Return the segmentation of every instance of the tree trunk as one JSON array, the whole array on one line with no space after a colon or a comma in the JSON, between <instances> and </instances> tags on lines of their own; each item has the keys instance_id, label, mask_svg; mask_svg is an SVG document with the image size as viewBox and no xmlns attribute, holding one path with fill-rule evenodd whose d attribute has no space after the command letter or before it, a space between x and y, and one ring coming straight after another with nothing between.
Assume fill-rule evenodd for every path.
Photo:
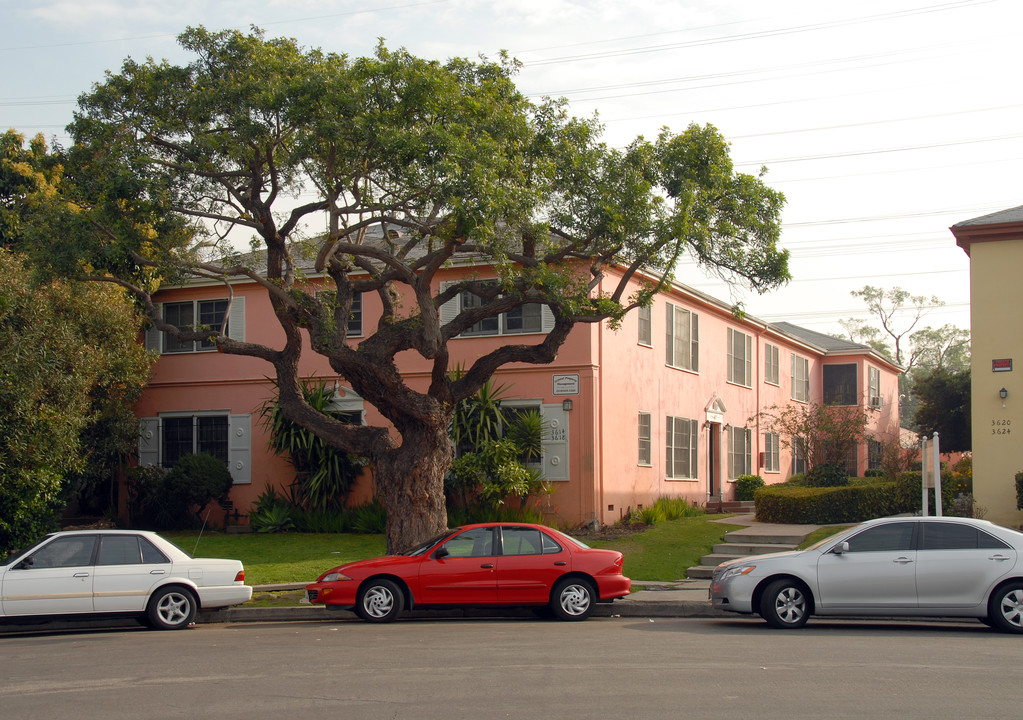
<instances>
[{"instance_id":1,"label":"tree trunk","mask_svg":"<svg viewBox=\"0 0 1023 720\"><path fill-rule=\"evenodd\" d=\"M403 431L402 445L376 461L377 491L387 513L386 533L388 554L401 553L447 529L447 517L444 490L444 476L450 466L454 453L446 425L439 428L422 428Z\"/></svg>"}]
</instances>

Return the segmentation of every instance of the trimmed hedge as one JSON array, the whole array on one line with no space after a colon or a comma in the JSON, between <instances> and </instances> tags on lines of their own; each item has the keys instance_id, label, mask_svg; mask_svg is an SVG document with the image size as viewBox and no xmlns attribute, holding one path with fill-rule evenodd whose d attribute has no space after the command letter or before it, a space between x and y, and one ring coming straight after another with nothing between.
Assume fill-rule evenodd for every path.
<instances>
[{"instance_id":1,"label":"trimmed hedge","mask_svg":"<svg viewBox=\"0 0 1023 720\"><path fill-rule=\"evenodd\" d=\"M869 519L907 513L919 513L922 505L920 473L909 471L900 474L895 481L858 482L842 487L815 487L793 486L787 484L768 486L757 490L755 494L755 516L758 521L791 524L826 524L859 522ZM951 473L942 473L943 513L950 514L953 503Z\"/></svg>"}]
</instances>

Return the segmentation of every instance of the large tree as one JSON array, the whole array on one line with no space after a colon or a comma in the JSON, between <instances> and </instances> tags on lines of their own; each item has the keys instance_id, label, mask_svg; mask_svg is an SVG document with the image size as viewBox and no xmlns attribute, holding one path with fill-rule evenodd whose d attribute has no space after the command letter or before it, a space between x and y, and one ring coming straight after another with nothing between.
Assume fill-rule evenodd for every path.
<instances>
[{"instance_id":1,"label":"large tree","mask_svg":"<svg viewBox=\"0 0 1023 720\"><path fill-rule=\"evenodd\" d=\"M446 526L442 477L454 454L447 430L457 402L472 395L507 362L550 363L577 323L617 322L632 308L647 303L687 253L718 272L763 291L788 280L787 253L777 247L782 196L756 176L735 172L723 137L711 126L691 126L679 135L664 129L654 142L639 138L622 150L605 146L596 121L569 118L561 101L530 102L514 87L514 61L428 61L380 46L374 57L356 59L300 48L293 40L192 28L179 38L196 59L186 66L130 60L79 100L63 193L34 225L41 258L62 273L121 283L143 302L155 327L184 339L213 338L222 352L262 358L272 365L284 415L337 447L371 459L388 517L388 549L399 551ZM151 299L161 280L189 277L229 279L247 278L267 291L285 339L279 347L234 341L217 328L177 328L164 321ZM397 438L385 427L352 426L316 411L304 400L297 368L305 332L316 352L393 425ZM529 303L547 304L555 320L553 329L537 344L508 344L489 352L452 378L448 341L476 324ZM344 340L355 294L376 293L385 310L371 333L352 347ZM471 276L438 291L437 272L460 257L476 257L493 266L500 282L485 282ZM432 380L424 393L405 385L394 357L408 350L432 361ZM299 252L309 252L336 292L316 296L301 281ZM441 321L439 308L463 292L477 299L452 319ZM259 253L244 257L227 247L242 233ZM640 292L626 293L631 281L645 269L658 273ZM380 227L383 241L370 241L368 230Z\"/></svg>"},{"instance_id":2,"label":"large tree","mask_svg":"<svg viewBox=\"0 0 1023 720\"><path fill-rule=\"evenodd\" d=\"M970 451L972 447L971 392L971 372L969 368L963 369L938 368L918 375L914 384L914 393L919 401L913 417L915 430L922 435L931 435L934 431L939 433L940 447L943 452L955 452Z\"/></svg>"}]
</instances>

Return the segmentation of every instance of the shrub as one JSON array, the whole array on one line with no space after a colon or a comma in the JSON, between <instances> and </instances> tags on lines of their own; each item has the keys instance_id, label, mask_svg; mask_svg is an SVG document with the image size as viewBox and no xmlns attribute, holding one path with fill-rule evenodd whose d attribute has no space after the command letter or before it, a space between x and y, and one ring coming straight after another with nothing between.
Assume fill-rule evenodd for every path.
<instances>
[{"instance_id":1,"label":"shrub","mask_svg":"<svg viewBox=\"0 0 1023 720\"><path fill-rule=\"evenodd\" d=\"M875 478L884 477L885 473L884 469L880 468L870 468L866 470L864 477L869 478Z\"/></svg>"},{"instance_id":2,"label":"shrub","mask_svg":"<svg viewBox=\"0 0 1023 720\"><path fill-rule=\"evenodd\" d=\"M849 478L844 466L836 463L824 463L815 467L808 472L806 476L806 487L841 487L849 484Z\"/></svg>"},{"instance_id":3,"label":"shrub","mask_svg":"<svg viewBox=\"0 0 1023 720\"><path fill-rule=\"evenodd\" d=\"M129 513L132 525L138 527L153 527L157 529L187 529L199 526L202 522L199 514L210 501L225 499L234 482L224 462L208 454L200 453L182 457L174 468L166 471L154 466L134 468L128 472L128 495Z\"/></svg>"},{"instance_id":4,"label":"shrub","mask_svg":"<svg viewBox=\"0 0 1023 720\"><path fill-rule=\"evenodd\" d=\"M694 507L685 497L677 497L661 496L654 505L663 511L665 520L676 520L681 518L697 516L703 514L702 508Z\"/></svg>"},{"instance_id":5,"label":"shrub","mask_svg":"<svg viewBox=\"0 0 1023 720\"><path fill-rule=\"evenodd\" d=\"M287 499L272 486L268 486L258 497L256 503L249 513L250 525L254 531L262 533L271 533L295 530L295 524L291 514L292 510Z\"/></svg>"},{"instance_id":6,"label":"shrub","mask_svg":"<svg viewBox=\"0 0 1023 720\"><path fill-rule=\"evenodd\" d=\"M736 491L736 499L740 501L752 501L756 490L765 486L765 482L759 475L741 475L737 478L735 487Z\"/></svg>"},{"instance_id":7,"label":"shrub","mask_svg":"<svg viewBox=\"0 0 1023 720\"><path fill-rule=\"evenodd\" d=\"M770 486L757 490L755 495L757 520L763 522L803 524L825 524L859 522L867 519L894 514L894 483L886 481L853 486L823 488Z\"/></svg>"}]
</instances>

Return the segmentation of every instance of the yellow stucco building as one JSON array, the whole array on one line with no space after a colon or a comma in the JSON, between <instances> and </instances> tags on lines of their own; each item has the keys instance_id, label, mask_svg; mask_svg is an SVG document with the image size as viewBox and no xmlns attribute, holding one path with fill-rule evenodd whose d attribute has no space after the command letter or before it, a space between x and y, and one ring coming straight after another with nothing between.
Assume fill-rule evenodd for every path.
<instances>
[{"instance_id":1,"label":"yellow stucco building","mask_svg":"<svg viewBox=\"0 0 1023 720\"><path fill-rule=\"evenodd\" d=\"M972 433L974 494L977 505L987 509L986 520L1014 528L1023 526L1023 511L1017 510L1014 476L1023 470L1023 306L1023 282L1019 279L1023 266L1023 205L959 223L950 228L958 243L971 259L972 413Z\"/></svg>"}]
</instances>

